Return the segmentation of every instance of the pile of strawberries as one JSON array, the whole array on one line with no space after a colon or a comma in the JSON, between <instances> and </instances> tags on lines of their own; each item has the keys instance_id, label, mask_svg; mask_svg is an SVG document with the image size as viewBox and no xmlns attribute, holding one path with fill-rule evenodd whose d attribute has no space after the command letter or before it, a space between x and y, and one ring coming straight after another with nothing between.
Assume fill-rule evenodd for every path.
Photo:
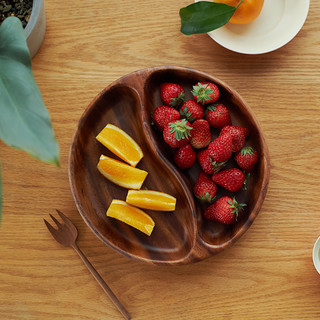
<instances>
[{"instance_id":1,"label":"pile of strawberries","mask_svg":"<svg viewBox=\"0 0 320 320\"><path fill-rule=\"evenodd\" d=\"M204 218L214 220L224 224L232 224L236 219L238 214L246 204L239 204L235 197L223 196L215 201L215 197L219 187L233 193L245 188L246 180L258 161L258 152L251 146L244 146L249 133L247 128L239 126L233 126L228 108L223 104L218 102L220 95L219 87L211 82L202 81L194 85L191 92L193 99L187 100L184 88L180 85L175 83L161 83L160 88L160 94L163 104L155 108L152 115L153 123L157 129L161 131L165 142L171 147L175 149L174 160L179 169L187 169L192 167L197 160L201 168L199 175L193 189L195 195L199 200L211 204L204 210ZM231 159L235 160L236 166L224 169ZM214 140L213 133L218 134Z\"/></svg>"}]
</instances>

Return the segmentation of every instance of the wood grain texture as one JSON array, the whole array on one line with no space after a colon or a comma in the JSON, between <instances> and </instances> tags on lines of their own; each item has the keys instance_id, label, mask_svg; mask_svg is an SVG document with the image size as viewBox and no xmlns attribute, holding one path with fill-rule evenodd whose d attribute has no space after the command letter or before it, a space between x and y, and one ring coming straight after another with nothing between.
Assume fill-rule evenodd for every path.
<instances>
[{"instance_id":1,"label":"wood grain texture","mask_svg":"<svg viewBox=\"0 0 320 320\"><path fill-rule=\"evenodd\" d=\"M47 31L43 45L33 60L33 70L45 103L49 110L61 151L61 167L57 168L37 161L25 154L0 143L4 203L0 234L0 318L10 320L33 319L121 319L117 311L82 263L74 251L58 245L44 227L43 218L57 208L66 213L79 229L79 246L135 319L250 319L318 319L320 315L320 277L312 265L312 247L320 232L319 196L320 130L320 58L319 37L320 5L318 1L311 0L309 15L303 28L291 42L277 51L257 56L247 56L231 52L219 46L206 35L185 36L180 33L178 11L189 1L109 0L102 5L101 1L66 1L58 2L46 0ZM103 244L89 229L78 213L71 194L68 178L68 157L71 140L80 117L93 98L106 86L122 76L139 69L163 65L176 65L200 70L221 79L237 90L250 106L262 127L270 151L271 173L267 196L258 217L245 235L231 247L215 256L199 263L182 266L153 266L128 259Z\"/></svg>"}]
</instances>

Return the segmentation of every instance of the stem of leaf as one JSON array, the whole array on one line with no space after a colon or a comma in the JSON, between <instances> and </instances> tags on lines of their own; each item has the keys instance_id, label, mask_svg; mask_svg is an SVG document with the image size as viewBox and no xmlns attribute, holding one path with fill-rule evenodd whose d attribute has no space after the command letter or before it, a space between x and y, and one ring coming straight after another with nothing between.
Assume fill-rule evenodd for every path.
<instances>
[{"instance_id":1,"label":"stem of leaf","mask_svg":"<svg viewBox=\"0 0 320 320\"><path fill-rule=\"evenodd\" d=\"M244 0L239 1L241 2L236 6L236 9L240 6L243 1Z\"/></svg>"}]
</instances>

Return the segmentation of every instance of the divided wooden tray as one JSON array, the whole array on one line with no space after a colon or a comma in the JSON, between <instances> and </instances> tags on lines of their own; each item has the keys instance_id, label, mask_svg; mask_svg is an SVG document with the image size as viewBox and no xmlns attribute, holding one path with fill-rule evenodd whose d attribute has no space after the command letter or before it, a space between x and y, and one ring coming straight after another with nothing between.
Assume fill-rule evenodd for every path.
<instances>
[{"instance_id":1,"label":"divided wooden tray","mask_svg":"<svg viewBox=\"0 0 320 320\"><path fill-rule=\"evenodd\" d=\"M74 199L81 216L98 238L117 251L131 258L154 264L185 264L205 259L225 249L237 240L249 228L259 212L266 195L270 172L269 153L261 128L252 111L238 93L223 82L212 76L192 69L177 67L155 67L134 72L119 79L107 87L95 97L82 116L75 133L70 150L69 161L69 179ZM255 170L249 181L248 190L236 192L237 201L247 203L245 211L237 222L228 226L204 220L202 214L204 207L193 197L192 188L200 168L195 164L190 170L181 171L176 168L173 161L173 152L163 141L161 135L151 125L151 112L161 103L159 91L159 87L162 82L178 82L186 89L188 99L192 97L190 93L193 85L202 80L212 81L217 84L221 92L220 102L224 103L230 110L233 125L241 125L247 127L250 131L248 142L258 150L260 158ZM144 157L137 167L149 172L142 188L166 192L178 198L175 213L147 211L156 223L155 229L150 237L121 222L106 216L106 212L113 198L125 200L128 191L111 183L102 176L96 168L100 155L104 154L116 158L94 138L108 122L123 129L137 141L144 153ZM221 190L217 196L222 196Z\"/></svg>"}]
</instances>

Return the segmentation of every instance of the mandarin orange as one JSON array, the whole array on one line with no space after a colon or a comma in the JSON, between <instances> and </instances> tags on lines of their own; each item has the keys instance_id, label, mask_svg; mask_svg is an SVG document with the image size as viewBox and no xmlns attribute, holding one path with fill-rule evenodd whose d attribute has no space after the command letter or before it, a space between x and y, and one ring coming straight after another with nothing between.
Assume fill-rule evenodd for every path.
<instances>
[{"instance_id":1,"label":"mandarin orange","mask_svg":"<svg viewBox=\"0 0 320 320\"><path fill-rule=\"evenodd\" d=\"M239 6L236 10L235 12L229 21L230 23L235 24L247 24L251 22L257 18L260 14L263 7L264 1L265 0L245 0L239 5L240 1L242 0L214 0L214 2L217 2L226 4L234 7Z\"/></svg>"}]
</instances>

